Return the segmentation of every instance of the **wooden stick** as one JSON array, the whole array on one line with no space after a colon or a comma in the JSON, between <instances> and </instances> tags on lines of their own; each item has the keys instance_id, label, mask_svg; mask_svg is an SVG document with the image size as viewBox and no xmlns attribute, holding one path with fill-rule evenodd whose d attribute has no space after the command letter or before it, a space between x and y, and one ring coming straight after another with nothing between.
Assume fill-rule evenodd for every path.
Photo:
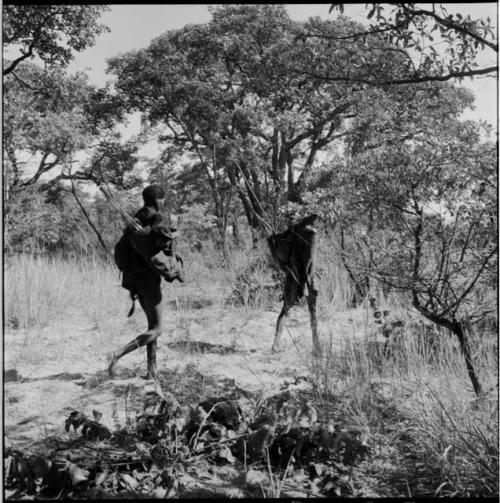
<instances>
[{"instance_id":1,"label":"wooden stick","mask_svg":"<svg viewBox=\"0 0 500 503\"><path fill-rule=\"evenodd\" d=\"M208 444L203 446L204 447L194 449L194 453L199 452L209 448L215 447L219 445L223 445L232 441L237 440L241 438L243 438L251 434L251 432L247 432L236 436L232 438L228 438L220 441L214 442Z\"/></svg>"},{"instance_id":2,"label":"wooden stick","mask_svg":"<svg viewBox=\"0 0 500 503\"><path fill-rule=\"evenodd\" d=\"M250 184L239 163L236 160L235 163L240 171L246 183L254 198L258 204L263 214L267 219L265 220L256 212L252 205L251 206L252 211L259 220L264 226L267 232L271 235L275 232L271 225L266 220L270 220L263 208L253 189Z\"/></svg>"},{"instance_id":3,"label":"wooden stick","mask_svg":"<svg viewBox=\"0 0 500 503\"><path fill-rule=\"evenodd\" d=\"M101 186L98 187L105 196L107 200L124 218L127 222L129 224L136 230L140 230L142 228L140 224L124 210L119 205L114 199L111 194L104 190L105 189Z\"/></svg>"}]
</instances>

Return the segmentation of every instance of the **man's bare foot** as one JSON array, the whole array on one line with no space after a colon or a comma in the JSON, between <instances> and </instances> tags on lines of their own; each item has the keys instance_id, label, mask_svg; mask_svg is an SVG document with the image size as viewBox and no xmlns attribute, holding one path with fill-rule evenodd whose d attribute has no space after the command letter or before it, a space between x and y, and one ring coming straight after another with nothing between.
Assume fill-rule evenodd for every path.
<instances>
[{"instance_id":1,"label":"man's bare foot","mask_svg":"<svg viewBox=\"0 0 500 503\"><path fill-rule=\"evenodd\" d=\"M115 375L114 369L117 359L116 361L115 352L110 352L112 353L108 353L107 357L108 363L108 373L109 377L113 378Z\"/></svg>"}]
</instances>

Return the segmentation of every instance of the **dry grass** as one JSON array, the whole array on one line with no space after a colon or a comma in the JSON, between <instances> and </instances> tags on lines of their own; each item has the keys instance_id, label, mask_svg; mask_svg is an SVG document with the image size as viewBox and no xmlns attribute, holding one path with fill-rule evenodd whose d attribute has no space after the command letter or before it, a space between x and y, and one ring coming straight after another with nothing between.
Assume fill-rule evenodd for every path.
<instances>
[{"instance_id":1,"label":"dry grass","mask_svg":"<svg viewBox=\"0 0 500 503\"><path fill-rule=\"evenodd\" d=\"M371 459L353 471L361 494L388 496L498 495L498 380L497 341L493 335L475 334L474 356L484 388L493 390L482 400L475 399L464 366L463 359L452 338L444 335L438 350L419 342L414 328L406 329L390 353L385 352L372 336L371 312L365 304L355 310L346 308L351 295L346 275L330 251L328 243L323 243L319 251L321 295L319 306L319 319L326 329L323 333L324 352L321 360L314 362L312 369L315 386L325 415L333 416L339 423L371 431ZM5 321L10 334L6 338L6 352L11 351L35 368L43 359L62 360L71 343L62 339L67 331L62 324L59 332L40 337L44 327L59 323L83 323L95 341L111 347L123 340L123 332L132 333L131 324L143 324L142 318L126 319L125 314L129 306L114 264L89 257L68 261L28 256L6 258L5 265ZM170 322L180 334L183 323L199 321L199 306L206 302L215 309L213 313L239 309L238 317L258 316L267 298L277 304L277 292L265 288L269 278L264 267L259 270L261 293L256 302L237 307L230 299L235 280L256 257L264 259L266 252L264 248L255 252L235 251L225 268L219 258L209 253L194 253L181 249L187 272L186 284L164 289L166 301L176 306ZM380 300L384 307L400 307L404 301L392 298ZM309 341L310 333L303 333L296 350L305 355L303 341ZM409 321L415 315L402 309L401 317ZM217 342L215 331L206 335L211 342Z\"/></svg>"},{"instance_id":2,"label":"dry grass","mask_svg":"<svg viewBox=\"0 0 500 503\"><path fill-rule=\"evenodd\" d=\"M6 258L4 273L5 295L4 305L6 337L5 344L7 365L21 365L27 372L52 362L54 367L71 349L72 339L79 337L78 347L87 344L92 347L103 361L105 350L124 343L124 333L137 333L144 328L143 315L126 318L130 305L127 293L121 286L121 279L114 263L91 256L83 256L77 259L66 259L22 255ZM163 290L166 303L175 304L176 312L184 313L191 312L205 302L217 308L224 308L224 299L232 279L230 271L225 271L211 263L209 268L203 259L210 261L210 257L181 251L186 264L187 274L186 283L173 288L163 283Z\"/></svg>"},{"instance_id":3,"label":"dry grass","mask_svg":"<svg viewBox=\"0 0 500 503\"><path fill-rule=\"evenodd\" d=\"M465 370L465 364L452 335L443 334L438 349L419 340L415 333L404 331L396 344L388 351L370 335L370 327L365 323L364 336L354 340L347 329L343 335L340 349L326 345L322 360L313 363L316 385L325 408L331 411L341 424L371 432L371 444L373 456L369 465L363 466L357 471L358 488L364 495L366 481L376 479L380 496L498 496L498 386L497 341L493 333L475 347L475 359L484 388L490 391L484 398L476 398Z\"/></svg>"},{"instance_id":4,"label":"dry grass","mask_svg":"<svg viewBox=\"0 0 500 503\"><path fill-rule=\"evenodd\" d=\"M63 260L59 258L39 257L30 254L6 258L4 275L5 291L5 317L7 327L18 329L40 329L56 319L67 315L75 310L82 310L91 321L99 324L122 308L124 293L118 271L112 260L106 261L92 256ZM228 290L232 280L231 271L213 265L207 266L205 259L210 262L206 255L181 252L186 264L187 274L186 283L178 288L180 298L194 292L200 296Z\"/></svg>"},{"instance_id":5,"label":"dry grass","mask_svg":"<svg viewBox=\"0 0 500 503\"><path fill-rule=\"evenodd\" d=\"M44 326L50 318L64 311L67 307L69 279L73 272L73 267L64 266L62 262L55 259L36 258L32 256L19 256L6 259L4 276L5 292L5 318L8 326L15 328L29 328L35 326Z\"/></svg>"}]
</instances>

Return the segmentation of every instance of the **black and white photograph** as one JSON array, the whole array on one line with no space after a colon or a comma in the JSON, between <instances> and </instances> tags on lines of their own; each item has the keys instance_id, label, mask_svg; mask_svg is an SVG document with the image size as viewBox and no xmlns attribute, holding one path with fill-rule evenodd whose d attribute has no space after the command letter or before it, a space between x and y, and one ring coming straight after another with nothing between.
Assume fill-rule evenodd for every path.
<instances>
[{"instance_id":1,"label":"black and white photograph","mask_svg":"<svg viewBox=\"0 0 500 503\"><path fill-rule=\"evenodd\" d=\"M499 501L498 202L498 2L443 3L143 4L6 3L2 4L2 73L3 499L7 501L132 499L344 499L349 500L466 498Z\"/></svg>"}]
</instances>

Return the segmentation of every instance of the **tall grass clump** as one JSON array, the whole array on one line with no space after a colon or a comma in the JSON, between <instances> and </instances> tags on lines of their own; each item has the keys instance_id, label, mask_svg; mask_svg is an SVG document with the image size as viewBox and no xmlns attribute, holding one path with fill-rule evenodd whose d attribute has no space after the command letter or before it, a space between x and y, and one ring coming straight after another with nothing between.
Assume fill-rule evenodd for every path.
<instances>
[{"instance_id":1,"label":"tall grass clump","mask_svg":"<svg viewBox=\"0 0 500 503\"><path fill-rule=\"evenodd\" d=\"M232 302L236 305L254 309L265 309L269 308L279 301L281 294L283 274L273 260L265 242L260 242L250 250L234 250L230 257L228 272L232 282L231 295Z\"/></svg>"},{"instance_id":2,"label":"tall grass clump","mask_svg":"<svg viewBox=\"0 0 500 503\"><path fill-rule=\"evenodd\" d=\"M4 306L6 328L13 329L43 328L61 318L69 320L74 314L82 316L98 330L109 330L114 328L114 317L123 315L129 308L127 291L121 287L121 277L111 255L104 257L97 254L86 254L76 257L47 256L31 254L12 255L5 258L4 285ZM212 298L229 295L233 284L234 272L232 268L225 267L217 250L209 247L201 252L192 251L181 243L177 251L183 257L186 273L186 281L183 285L175 282L173 287L162 282L165 297L173 296L196 297L204 296Z\"/></svg>"},{"instance_id":3,"label":"tall grass clump","mask_svg":"<svg viewBox=\"0 0 500 503\"><path fill-rule=\"evenodd\" d=\"M107 261L95 256L83 256L79 258L65 259L58 257L49 257L29 255L17 255L5 258L5 274L4 278L5 292L4 306L5 310L5 320L7 327L16 329L41 328L74 309L100 310L110 302L109 294L115 284L119 286L117 270Z\"/></svg>"},{"instance_id":4,"label":"tall grass clump","mask_svg":"<svg viewBox=\"0 0 500 503\"><path fill-rule=\"evenodd\" d=\"M6 257L4 273L5 297L4 304L6 325L13 328L29 328L35 326L45 326L57 313L61 313L66 307L69 300L69 289L70 278L74 277L73 270L69 263L64 263L56 258L28 255Z\"/></svg>"},{"instance_id":5,"label":"tall grass clump","mask_svg":"<svg viewBox=\"0 0 500 503\"><path fill-rule=\"evenodd\" d=\"M322 359L313 366L316 386L323 402L344 423L357 427L369 429L372 433L372 451L383 457L384 445L391 448L383 461L372 459L372 468L380 461L381 471L387 470L386 465L393 464L391 471L379 476L391 478L396 471L400 478L415 477L410 483L413 496L493 496L498 495L498 365L498 343L494 334L472 334L474 358L487 394L477 398L470 384L462 355L453 335L443 330L437 344L435 338L425 338L409 320L396 338L371 338L369 327L365 325L365 337L355 339L345 330L340 348L332 349L325 345ZM409 456L413 460L410 466L405 463ZM424 493L424 486L431 492Z\"/></svg>"},{"instance_id":6,"label":"tall grass clump","mask_svg":"<svg viewBox=\"0 0 500 503\"><path fill-rule=\"evenodd\" d=\"M336 309L348 307L353 294L352 290L352 286L347 273L339 257L336 240L331 236L325 236L319 238L317 254L317 280L320 286L320 294L318 298L318 307L320 313L330 313Z\"/></svg>"},{"instance_id":7,"label":"tall grass clump","mask_svg":"<svg viewBox=\"0 0 500 503\"><path fill-rule=\"evenodd\" d=\"M413 436L418 441L421 455L426 458L440 470L441 476L446 483L436 492L441 495L484 496L498 495L499 450L498 445L498 396L487 396L472 401L469 393L464 393L464 387L450 383L443 387L435 384L427 386L407 404L406 413L413 417Z\"/></svg>"},{"instance_id":8,"label":"tall grass clump","mask_svg":"<svg viewBox=\"0 0 500 503\"><path fill-rule=\"evenodd\" d=\"M208 240L203 242L203 249L198 251L191 248L188 243L183 241L179 242L176 248L176 253L180 254L183 260L186 276L186 287L195 286L203 290L207 288L211 290L215 287L221 287L223 290L229 288L231 281L230 275L224 262L222 254L214 245L211 241Z\"/></svg>"}]
</instances>

